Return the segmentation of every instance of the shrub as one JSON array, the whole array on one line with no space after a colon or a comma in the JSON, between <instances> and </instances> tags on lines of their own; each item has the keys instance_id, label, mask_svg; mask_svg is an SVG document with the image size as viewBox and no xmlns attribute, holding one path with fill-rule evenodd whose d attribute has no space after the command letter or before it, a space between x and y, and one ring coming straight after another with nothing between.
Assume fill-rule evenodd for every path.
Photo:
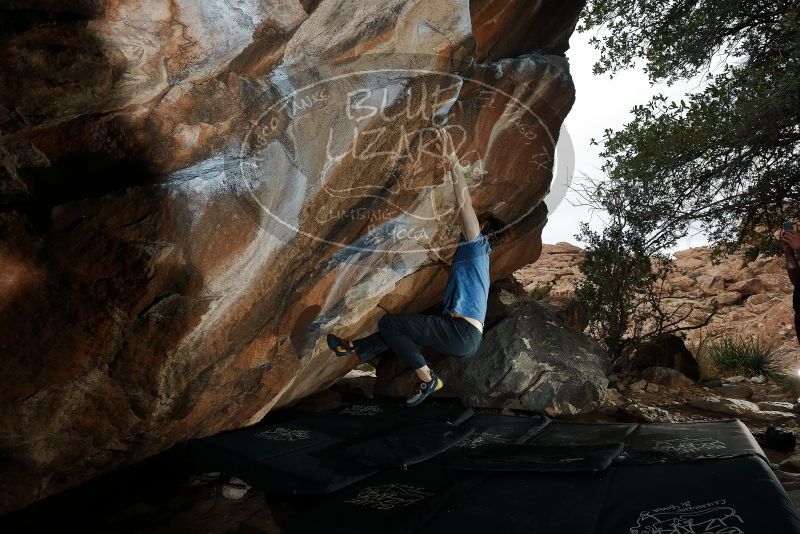
<instances>
[{"instance_id":1,"label":"shrub","mask_svg":"<svg viewBox=\"0 0 800 534\"><path fill-rule=\"evenodd\" d=\"M540 300L550 295L553 288L553 283L549 283L544 285L538 284L532 289L528 291L528 296L536 300Z\"/></svg>"},{"instance_id":2,"label":"shrub","mask_svg":"<svg viewBox=\"0 0 800 534\"><path fill-rule=\"evenodd\" d=\"M760 339L751 339L724 337L711 344L708 348L708 354L712 362L721 370L743 374L760 375L771 378L777 378L782 374L775 358L775 346Z\"/></svg>"},{"instance_id":3,"label":"shrub","mask_svg":"<svg viewBox=\"0 0 800 534\"><path fill-rule=\"evenodd\" d=\"M708 324L714 312L708 313L703 320L688 322L697 313L693 305L683 302L676 306L669 304L667 277L673 269L672 259L665 251L674 246L682 231L680 226L654 225L637 211L636 203L641 200L642 192L631 191L622 186L610 187L607 180L586 177L579 193L590 209L605 213L605 225L600 232L592 229L587 222L581 222L577 239L588 244L580 270L583 278L576 283L575 294L586 308L589 319L589 335L603 345L611 356L613 369L626 371L627 361L625 354L661 336L701 328Z\"/></svg>"}]
</instances>

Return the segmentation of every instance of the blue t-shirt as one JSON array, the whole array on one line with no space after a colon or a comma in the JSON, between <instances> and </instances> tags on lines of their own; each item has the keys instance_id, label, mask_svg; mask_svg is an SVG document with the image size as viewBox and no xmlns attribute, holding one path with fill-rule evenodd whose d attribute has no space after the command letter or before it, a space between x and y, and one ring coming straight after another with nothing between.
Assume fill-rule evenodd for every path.
<instances>
[{"instance_id":1,"label":"blue t-shirt","mask_svg":"<svg viewBox=\"0 0 800 534\"><path fill-rule=\"evenodd\" d=\"M479 320L482 324L485 319L490 281L489 274L489 255L491 248L489 242L483 234L479 234L473 241L460 241L454 255L450 273L445 290L443 314L448 315L455 313Z\"/></svg>"}]
</instances>

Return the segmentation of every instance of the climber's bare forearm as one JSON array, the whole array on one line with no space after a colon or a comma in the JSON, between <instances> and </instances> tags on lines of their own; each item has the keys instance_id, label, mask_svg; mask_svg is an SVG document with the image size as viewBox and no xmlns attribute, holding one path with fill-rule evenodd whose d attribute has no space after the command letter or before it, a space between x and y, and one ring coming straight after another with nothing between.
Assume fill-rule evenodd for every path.
<instances>
[{"instance_id":1,"label":"climber's bare forearm","mask_svg":"<svg viewBox=\"0 0 800 534\"><path fill-rule=\"evenodd\" d=\"M461 206L460 211L463 232L466 240L471 241L477 238L480 233L480 225L468 195L466 202Z\"/></svg>"},{"instance_id":2,"label":"climber's bare forearm","mask_svg":"<svg viewBox=\"0 0 800 534\"><path fill-rule=\"evenodd\" d=\"M468 187L463 172L457 162L451 171L454 193L456 199L462 226L462 230L467 241L471 241L478 237L480 233L480 227L477 216L474 210Z\"/></svg>"},{"instance_id":3,"label":"climber's bare forearm","mask_svg":"<svg viewBox=\"0 0 800 534\"><path fill-rule=\"evenodd\" d=\"M442 154L445 159L445 169L452 182L454 194L461 221L463 234L467 241L472 241L480 235L480 227L472 203L467 182L459 163L455 148L451 137L447 131L441 128L436 130L436 135L442 149Z\"/></svg>"}]
</instances>

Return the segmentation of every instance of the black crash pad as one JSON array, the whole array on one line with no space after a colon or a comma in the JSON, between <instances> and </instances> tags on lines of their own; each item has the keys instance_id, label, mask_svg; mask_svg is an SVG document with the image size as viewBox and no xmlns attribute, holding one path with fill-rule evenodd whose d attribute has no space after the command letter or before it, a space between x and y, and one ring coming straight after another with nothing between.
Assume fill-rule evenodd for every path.
<instances>
[{"instance_id":1,"label":"black crash pad","mask_svg":"<svg viewBox=\"0 0 800 534\"><path fill-rule=\"evenodd\" d=\"M426 463L403 470L386 471L329 496L284 526L284 533L366 533L371 532L460 534L485 532L555 534L725 534L762 533L800 534L800 519L785 492L760 456L742 456L733 458L666 464L611 465L606 471L556 473L451 471Z\"/></svg>"},{"instance_id":2,"label":"black crash pad","mask_svg":"<svg viewBox=\"0 0 800 534\"><path fill-rule=\"evenodd\" d=\"M446 451L469 437L475 430L466 425L456 426L450 424L430 421L422 421L417 424L403 427L369 439L363 440L347 446L341 447L339 454L368 465L383 467L405 467L428 460Z\"/></svg>"},{"instance_id":3,"label":"black crash pad","mask_svg":"<svg viewBox=\"0 0 800 534\"><path fill-rule=\"evenodd\" d=\"M232 431L191 442L191 450L195 461L202 469L220 471L235 475L267 491L286 494L303 495L325 494L347 486L390 466L404 466L426 460L459 442L471 433L470 429L463 429L458 425L472 416L470 408L426 405L411 408L395 403L370 402L350 406L290 421ZM426 427L431 431L421 435L412 430Z\"/></svg>"},{"instance_id":4,"label":"black crash pad","mask_svg":"<svg viewBox=\"0 0 800 534\"><path fill-rule=\"evenodd\" d=\"M740 420L722 420L694 423L680 423L639 425L628 437L624 456L621 460L627 463L652 463L656 461L665 462L672 461L677 462L715 458L727 458L739 456L756 455L766 458L765 454L745 425Z\"/></svg>"},{"instance_id":5,"label":"black crash pad","mask_svg":"<svg viewBox=\"0 0 800 534\"><path fill-rule=\"evenodd\" d=\"M787 495L765 461L756 455L683 463L615 466L611 471L609 488L594 534L621 534L695 533L712 534L771 533L800 534L800 519Z\"/></svg>"},{"instance_id":6,"label":"black crash pad","mask_svg":"<svg viewBox=\"0 0 800 534\"><path fill-rule=\"evenodd\" d=\"M602 423L580 422L567 422L553 421L539 433L533 437L528 442L543 445L588 445L600 443L626 442L627 437L635 431L638 425L634 423Z\"/></svg>"},{"instance_id":7,"label":"black crash pad","mask_svg":"<svg viewBox=\"0 0 800 534\"><path fill-rule=\"evenodd\" d=\"M585 534L593 533L593 526L601 513L604 497L607 491L608 479L607 473L568 472L564 473L497 473L486 477L481 482L445 504L440 506L430 520L419 530L408 530L404 532L470 533Z\"/></svg>"},{"instance_id":8,"label":"black crash pad","mask_svg":"<svg viewBox=\"0 0 800 534\"><path fill-rule=\"evenodd\" d=\"M457 445L457 449L474 449L492 445L519 443L524 443L540 433L550 424L551 420L543 416L522 417L512 416L476 415L469 419L465 424L476 431L465 441Z\"/></svg>"},{"instance_id":9,"label":"black crash pad","mask_svg":"<svg viewBox=\"0 0 800 534\"><path fill-rule=\"evenodd\" d=\"M541 417L472 416L470 409L433 406L408 409L400 404L364 403L303 418L230 432L194 442L192 449L202 466L234 474L268 491L302 495L329 494L282 526L284 532L365 533L379 532L391 534L431 532L461 534L470 532L602 534L685 534L800 533L800 518L771 470L762 451L745 426L736 420L673 424L564 423Z\"/></svg>"},{"instance_id":10,"label":"black crash pad","mask_svg":"<svg viewBox=\"0 0 800 534\"><path fill-rule=\"evenodd\" d=\"M555 472L598 471L606 469L618 456L623 449L624 443L618 442L605 444L559 446L555 445L513 444L495 445L471 452L447 464L451 469L498 472Z\"/></svg>"},{"instance_id":11,"label":"black crash pad","mask_svg":"<svg viewBox=\"0 0 800 534\"><path fill-rule=\"evenodd\" d=\"M328 496L283 526L285 532L366 533L370 532L463 534L471 532L601 534L687 534L800 533L800 518L763 457L763 453L745 426L737 421L654 425L546 422L537 426L536 421L526 418L489 421L480 415L464 425L473 427L475 433L434 460L402 469L389 469ZM505 432L480 433L494 427L505 426Z\"/></svg>"},{"instance_id":12,"label":"black crash pad","mask_svg":"<svg viewBox=\"0 0 800 534\"><path fill-rule=\"evenodd\" d=\"M420 531L446 504L455 502L472 487L480 483L485 478L483 474L449 471L442 467L425 463L405 469L394 469L378 474L326 497L321 503L298 515L285 525L281 525L281 531L288 534L318 533L323 534L350 533L373 534L395 534Z\"/></svg>"}]
</instances>

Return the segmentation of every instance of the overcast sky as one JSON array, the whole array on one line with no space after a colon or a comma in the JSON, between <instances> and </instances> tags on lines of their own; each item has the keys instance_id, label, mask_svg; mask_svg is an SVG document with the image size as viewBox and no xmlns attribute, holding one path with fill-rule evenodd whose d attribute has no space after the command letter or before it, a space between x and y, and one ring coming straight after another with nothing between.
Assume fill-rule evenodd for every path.
<instances>
[{"instance_id":1,"label":"overcast sky","mask_svg":"<svg viewBox=\"0 0 800 534\"><path fill-rule=\"evenodd\" d=\"M660 84L651 86L643 69L639 67L616 73L612 80L608 74L596 76L592 73L592 67L599 57L597 50L588 42L594 32L576 33L570 38L570 49L567 53L576 90L576 101L566 120L559 142L558 153L563 154L569 148L565 143L572 142L575 158L575 182L582 172L594 178L602 178L601 168L603 161L599 156L603 146L592 146L589 141L594 138L601 142L605 128L620 129L631 119L630 109L635 105L647 103L652 95L661 93L678 101L688 91L696 90L699 82L695 81L670 87ZM549 220L543 231L543 243L567 242L580 245L575 236L580 221L590 221L593 227L599 229L603 227L602 214L591 214L588 209L574 205L578 200L574 192L570 192L555 208L548 203L550 210ZM705 239L701 234L682 240L676 250L707 244ZM560 184L554 183L552 187L553 195L560 196L558 192ZM556 166L563 165L566 158L557 157Z\"/></svg>"}]
</instances>

